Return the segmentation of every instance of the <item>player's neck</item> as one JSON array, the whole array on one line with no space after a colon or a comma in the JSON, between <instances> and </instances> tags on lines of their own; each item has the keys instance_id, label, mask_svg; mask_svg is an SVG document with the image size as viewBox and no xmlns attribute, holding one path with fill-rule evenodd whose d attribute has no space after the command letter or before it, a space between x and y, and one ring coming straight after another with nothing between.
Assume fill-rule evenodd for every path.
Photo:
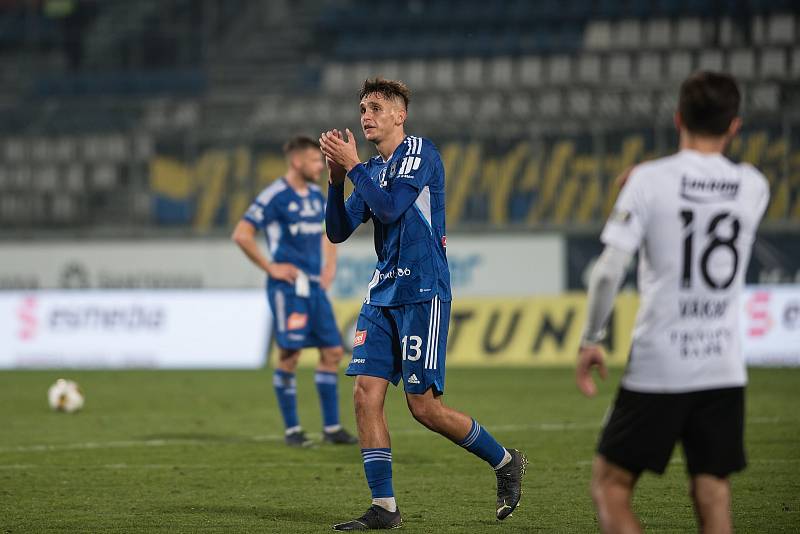
<instances>
[{"instance_id":1,"label":"player's neck","mask_svg":"<svg viewBox=\"0 0 800 534\"><path fill-rule=\"evenodd\" d=\"M296 172L291 169L288 169L285 175L285 180L293 190L297 193L302 196L308 193L308 184L305 179Z\"/></svg>"},{"instance_id":2,"label":"player's neck","mask_svg":"<svg viewBox=\"0 0 800 534\"><path fill-rule=\"evenodd\" d=\"M714 154L722 154L727 146L728 140L727 136L717 137L704 136L690 133L686 131L682 131L680 137L680 150L690 150L709 155Z\"/></svg>"},{"instance_id":3,"label":"player's neck","mask_svg":"<svg viewBox=\"0 0 800 534\"><path fill-rule=\"evenodd\" d=\"M403 129L401 129L396 133L391 135L376 145L376 147L384 162L389 160L399 145L402 143L406 136Z\"/></svg>"}]
</instances>

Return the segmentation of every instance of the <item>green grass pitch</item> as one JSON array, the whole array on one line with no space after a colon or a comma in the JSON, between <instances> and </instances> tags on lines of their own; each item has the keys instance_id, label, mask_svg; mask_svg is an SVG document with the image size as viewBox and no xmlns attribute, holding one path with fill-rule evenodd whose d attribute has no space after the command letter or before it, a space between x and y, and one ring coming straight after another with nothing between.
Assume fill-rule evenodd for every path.
<instances>
[{"instance_id":1,"label":"green grass pitch","mask_svg":"<svg viewBox=\"0 0 800 534\"><path fill-rule=\"evenodd\" d=\"M333 523L360 514L370 502L357 447L321 446L306 451L285 448L268 371L117 371L0 372L0 532L328 532ZM587 489L593 448L604 413L611 401L619 370L594 400L583 399L575 390L570 369L453 369L448 374L446 402L474 416L505 445L523 449L531 459L520 510L502 524L494 520L494 476L487 466L450 442L421 428L407 412L400 389L390 388L387 409L393 438L394 484L407 533L450 533L595 532L597 527ZM737 532L800 532L800 370L752 370L748 399L747 442L751 467L734 479L734 510ZM634 505L648 532L691 532L695 528L680 454L678 450L665 477L643 476ZM87 393L84 412L73 415L51 413L46 404L46 387L59 376L76 379ZM301 421L316 438L321 419L310 370L298 374ZM351 378L344 377L340 385L344 423L352 430Z\"/></svg>"}]
</instances>

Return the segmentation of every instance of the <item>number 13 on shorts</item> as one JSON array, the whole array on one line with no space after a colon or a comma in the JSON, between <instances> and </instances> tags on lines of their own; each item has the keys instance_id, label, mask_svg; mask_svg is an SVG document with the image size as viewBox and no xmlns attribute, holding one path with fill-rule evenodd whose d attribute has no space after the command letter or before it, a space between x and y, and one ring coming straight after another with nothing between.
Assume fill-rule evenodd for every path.
<instances>
[{"instance_id":1,"label":"number 13 on shorts","mask_svg":"<svg viewBox=\"0 0 800 534\"><path fill-rule=\"evenodd\" d=\"M402 360L417 361L422 357L422 346L423 342L421 337L412 335L413 336L404 336L401 341L402 345Z\"/></svg>"},{"instance_id":2,"label":"number 13 on shorts","mask_svg":"<svg viewBox=\"0 0 800 534\"><path fill-rule=\"evenodd\" d=\"M442 302L436 297L430 301L390 307L379 307L365 303L359 316L352 360L346 371L347 375L368 375L384 378L397 385L402 379L406 392L420 394L432 388L438 394L444 392L445 360L450 311L450 302Z\"/></svg>"}]
</instances>

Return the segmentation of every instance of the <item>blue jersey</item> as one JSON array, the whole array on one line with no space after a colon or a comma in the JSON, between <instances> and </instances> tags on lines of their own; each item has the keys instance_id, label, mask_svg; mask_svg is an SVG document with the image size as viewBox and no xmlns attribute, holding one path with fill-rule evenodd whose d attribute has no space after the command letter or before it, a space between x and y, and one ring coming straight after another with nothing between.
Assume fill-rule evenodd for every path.
<instances>
[{"instance_id":1,"label":"blue jersey","mask_svg":"<svg viewBox=\"0 0 800 534\"><path fill-rule=\"evenodd\" d=\"M445 302L451 301L450 275L446 255L445 194L445 174L440 155L433 143L420 137L407 136L386 162L379 155L358 166L349 173L366 172L371 180L382 189L389 192L400 183L409 184L418 194L417 198L397 220L386 225L373 214L363 197L355 190L344 203L350 219L365 222L371 218L374 226L374 244L378 259L365 302L377 306L395 306L429 301L436 297Z\"/></svg>"},{"instance_id":2,"label":"blue jersey","mask_svg":"<svg viewBox=\"0 0 800 534\"><path fill-rule=\"evenodd\" d=\"M308 194L302 197L286 182L285 178L280 178L264 189L250 206L243 218L257 228L265 231L269 251L273 262L292 264L312 277L319 277L321 269L321 238L324 228L323 224L325 217L325 199L317 185L309 184Z\"/></svg>"}]
</instances>

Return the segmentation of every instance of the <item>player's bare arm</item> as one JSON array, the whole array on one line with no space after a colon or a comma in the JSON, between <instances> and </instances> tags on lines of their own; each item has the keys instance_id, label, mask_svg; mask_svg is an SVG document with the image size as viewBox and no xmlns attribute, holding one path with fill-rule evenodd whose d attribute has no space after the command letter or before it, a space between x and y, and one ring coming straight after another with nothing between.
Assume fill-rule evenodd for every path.
<instances>
[{"instance_id":1,"label":"player's bare arm","mask_svg":"<svg viewBox=\"0 0 800 534\"><path fill-rule=\"evenodd\" d=\"M255 239L256 233L256 229L253 225L243 220L238 223L233 232L232 239L246 255L252 263L265 272L272 278L293 283L298 275L298 269L294 265L287 263L280 263L270 262L262 252Z\"/></svg>"},{"instance_id":2,"label":"player's bare arm","mask_svg":"<svg viewBox=\"0 0 800 534\"><path fill-rule=\"evenodd\" d=\"M323 265L321 275L320 284L324 290L328 290L331 286L335 278L337 263L337 253L336 246L330 241L326 235L322 235Z\"/></svg>"}]
</instances>

